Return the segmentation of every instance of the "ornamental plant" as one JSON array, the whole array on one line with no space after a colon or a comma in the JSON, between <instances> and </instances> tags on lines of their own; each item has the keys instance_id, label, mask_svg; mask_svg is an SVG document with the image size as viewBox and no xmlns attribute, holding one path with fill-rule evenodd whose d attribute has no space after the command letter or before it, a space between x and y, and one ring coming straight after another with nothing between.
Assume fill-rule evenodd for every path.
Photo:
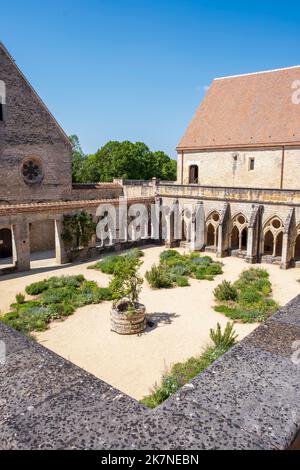
<instances>
[{"instance_id":1,"label":"ornamental plant","mask_svg":"<svg viewBox=\"0 0 300 470\"><path fill-rule=\"evenodd\" d=\"M138 302L143 282L143 278L139 275L138 271L142 263L139 258L133 257L124 257L123 262L116 264L111 282L110 283L109 288L111 292L114 305L125 304L127 312L133 312Z\"/></svg>"}]
</instances>

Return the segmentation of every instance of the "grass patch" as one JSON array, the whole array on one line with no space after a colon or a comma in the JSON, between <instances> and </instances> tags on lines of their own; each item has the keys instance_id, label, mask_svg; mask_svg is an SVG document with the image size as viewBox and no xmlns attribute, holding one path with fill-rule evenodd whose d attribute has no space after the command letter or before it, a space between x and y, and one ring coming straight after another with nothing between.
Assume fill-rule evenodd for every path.
<instances>
[{"instance_id":1,"label":"grass patch","mask_svg":"<svg viewBox=\"0 0 300 470\"><path fill-rule=\"evenodd\" d=\"M222 313L232 320L244 323L263 322L279 309L279 305L271 298L272 286L269 280L269 275L267 271L262 269L252 268L241 273L238 280L233 284L225 280L214 289L214 295L219 304L215 307L215 311Z\"/></svg>"},{"instance_id":2,"label":"grass patch","mask_svg":"<svg viewBox=\"0 0 300 470\"><path fill-rule=\"evenodd\" d=\"M123 255L113 255L107 256L102 260L92 265L88 266L88 269L93 269L98 270L106 274L113 275L116 269L120 264L124 262L124 259L130 259L135 258L133 259L138 259L144 256L144 254L142 250L138 248L134 248Z\"/></svg>"},{"instance_id":3,"label":"grass patch","mask_svg":"<svg viewBox=\"0 0 300 470\"><path fill-rule=\"evenodd\" d=\"M146 271L146 278L149 284L153 288L167 288L177 286L184 287L189 285L188 277L202 280L214 280L216 275L222 274L222 264L218 262L213 262L212 258L208 256L201 256L198 251L188 254L181 254L175 250L165 250L160 255L160 260L158 265L153 265L150 271Z\"/></svg>"},{"instance_id":4,"label":"grass patch","mask_svg":"<svg viewBox=\"0 0 300 470\"><path fill-rule=\"evenodd\" d=\"M37 297L33 300L25 301L24 295L17 294L15 303L11 305L11 311L5 314L1 319L2 322L26 334L36 331L43 331L47 329L49 323L53 320L62 319L74 313L76 309L85 305L93 304L97 304L105 300L111 300L112 296L110 289L99 287L95 281L88 281L81 275L73 276L51 277L42 281L27 286L25 290L28 295Z\"/></svg>"},{"instance_id":5,"label":"grass patch","mask_svg":"<svg viewBox=\"0 0 300 470\"><path fill-rule=\"evenodd\" d=\"M150 408L154 408L159 405L195 377L203 371L232 347L236 342L237 337L233 329L233 324L228 323L223 334L219 323L215 330L210 329L210 337L214 345L206 347L202 354L196 357L192 357L182 363L175 364L168 373L163 376L161 386L154 386L152 393L141 400L143 404Z\"/></svg>"}]
</instances>

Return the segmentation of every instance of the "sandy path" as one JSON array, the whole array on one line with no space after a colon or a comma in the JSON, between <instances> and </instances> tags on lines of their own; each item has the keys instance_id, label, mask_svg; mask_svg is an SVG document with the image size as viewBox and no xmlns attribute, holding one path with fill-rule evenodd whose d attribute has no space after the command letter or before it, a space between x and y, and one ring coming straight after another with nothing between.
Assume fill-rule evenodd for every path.
<instances>
[{"instance_id":1,"label":"sandy path","mask_svg":"<svg viewBox=\"0 0 300 470\"><path fill-rule=\"evenodd\" d=\"M126 393L138 399L147 394L155 382L159 382L163 373L172 363L185 360L190 356L198 354L209 341L209 329L215 327L218 321L223 327L229 319L213 310L214 301L212 292L215 286L223 279L236 280L241 271L249 266L242 259L228 257L224 259L224 274L216 277L215 282L190 280L190 287L158 290L154 292L145 282L140 300L146 305L148 314L158 320L157 327L140 336L120 336L110 331L109 315L110 302L81 308L65 321L52 323L48 331L35 335L40 343ZM86 270L90 262L53 270L46 273L38 273L22 277L11 276L0 283L0 310L5 311L13 300L16 293L23 291L26 285L48 276L81 273L88 279L95 280L101 285L107 285L110 277L94 270ZM296 269L281 271L278 266L260 265L269 271L274 293L274 298L283 305L300 292L300 285L297 281L300 277L300 271ZM163 247L151 247L146 249L142 271L146 272L157 259ZM235 328L241 340L258 325L236 324Z\"/></svg>"}]
</instances>

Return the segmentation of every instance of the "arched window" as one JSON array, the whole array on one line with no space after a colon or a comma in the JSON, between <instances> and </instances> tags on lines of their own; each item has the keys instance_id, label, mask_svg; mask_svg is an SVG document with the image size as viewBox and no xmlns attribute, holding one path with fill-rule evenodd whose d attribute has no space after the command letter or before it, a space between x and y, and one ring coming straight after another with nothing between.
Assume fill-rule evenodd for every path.
<instances>
[{"instance_id":1,"label":"arched window","mask_svg":"<svg viewBox=\"0 0 300 470\"><path fill-rule=\"evenodd\" d=\"M189 184L198 184L198 171L199 173L198 166L196 165L191 165L189 168Z\"/></svg>"}]
</instances>

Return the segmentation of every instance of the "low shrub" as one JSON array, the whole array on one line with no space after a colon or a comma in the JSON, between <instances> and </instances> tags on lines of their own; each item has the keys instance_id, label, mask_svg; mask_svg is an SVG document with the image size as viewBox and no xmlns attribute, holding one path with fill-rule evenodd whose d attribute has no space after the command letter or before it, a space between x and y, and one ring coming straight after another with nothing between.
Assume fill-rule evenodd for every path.
<instances>
[{"instance_id":1,"label":"low shrub","mask_svg":"<svg viewBox=\"0 0 300 470\"><path fill-rule=\"evenodd\" d=\"M93 265L89 266L89 269L95 269L99 270L104 273L107 274L113 275L117 264L121 262L122 262L121 257L116 255L112 255L106 257L101 261Z\"/></svg>"},{"instance_id":2,"label":"low shrub","mask_svg":"<svg viewBox=\"0 0 300 470\"><path fill-rule=\"evenodd\" d=\"M215 288L213 292L215 297L218 301L234 301L238 298L238 293L237 289L233 286L231 282L224 280L223 280L221 284L220 284Z\"/></svg>"},{"instance_id":3,"label":"low shrub","mask_svg":"<svg viewBox=\"0 0 300 470\"><path fill-rule=\"evenodd\" d=\"M124 255L125 257L134 258L139 258L144 257L144 253L141 249L137 248L133 248L125 255Z\"/></svg>"},{"instance_id":4,"label":"low shrub","mask_svg":"<svg viewBox=\"0 0 300 470\"><path fill-rule=\"evenodd\" d=\"M258 290L253 287L249 286L251 287L245 287L247 288L241 290L238 297L240 304L247 305L252 305L262 300L262 296Z\"/></svg>"},{"instance_id":5,"label":"low shrub","mask_svg":"<svg viewBox=\"0 0 300 470\"><path fill-rule=\"evenodd\" d=\"M16 300L17 304L24 304L25 302L25 298L24 294L20 293L16 295Z\"/></svg>"},{"instance_id":6,"label":"low shrub","mask_svg":"<svg viewBox=\"0 0 300 470\"><path fill-rule=\"evenodd\" d=\"M44 291L48 288L48 282L47 280L43 280L35 283L33 283L29 286L26 287L25 290L27 294L33 296L41 294Z\"/></svg>"},{"instance_id":7,"label":"low shrub","mask_svg":"<svg viewBox=\"0 0 300 470\"><path fill-rule=\"evenodd\" d=\"M165 263L161 263L158 265L153 265L150 271L147 271L145 275L146 279L151 287L154 288L168 288L172 286L173 284L172 278L168 268L166 264Z\"/></svg>"},{"instance_id":8,"label":"low shrub","mask_svg":"<svg viewBox=\"0 0 300 470\"><path fill-rule=\"evenodd\" d=\"M188 278L185 276L176 276L175 278L175 282L177 285L177 286L181 287L185 287L190 285L189 282Z\"/></svg>"}]
</instances>

